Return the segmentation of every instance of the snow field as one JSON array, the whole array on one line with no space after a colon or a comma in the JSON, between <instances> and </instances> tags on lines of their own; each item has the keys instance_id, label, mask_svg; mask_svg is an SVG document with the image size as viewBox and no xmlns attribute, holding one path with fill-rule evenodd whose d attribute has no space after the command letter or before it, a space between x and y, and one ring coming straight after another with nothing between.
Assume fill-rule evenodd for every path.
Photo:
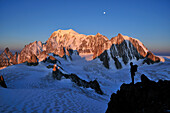
<instances>
[{"instance_id":1,"label":"snow field","mask_svg":"<svg viewBox=\"0 0 170 113\"><path fill-rule=\"evenodd\" d=\"M92 113L102 113L106 111L108 102L109 102L111 94L119 89L122 83L130 83L131 81L130 75L129 64L125 65L122 70L117 70L114 68L106 69L98 59L91 61L86 61L86 60L76 56L73 57L73 61L69 62L63 59L56 56L56 57L61 63L61 67L65 70L62 70L66 73L73 73L77 75L82 79L88 81L95 80L95 79L99 82L101 89L104 93L104 95L100 95L96 93L93 89L80 87L75 84L68 79L62 78L61 82L52 78L52 70L45 67L50 64L46 63L41 63L37 66L28 66L25 64L21 64L10 66L4 69L0 70L0 75L3 75L7 85L7 89L0 87L0 112L12 112L16 113L21 112L52 112L56 113L66 112L70 113L71 112L77 113L81 112ZM159 63L151 65L142 65L140 61L133 63L138 65L139 67L135 77L135 83L140 82L140 78L141 74L145 74L149 78L152 80L157 81L160 79L170 80L170 59L166 58L164 63Z\"/></svg>"}]
</instances>

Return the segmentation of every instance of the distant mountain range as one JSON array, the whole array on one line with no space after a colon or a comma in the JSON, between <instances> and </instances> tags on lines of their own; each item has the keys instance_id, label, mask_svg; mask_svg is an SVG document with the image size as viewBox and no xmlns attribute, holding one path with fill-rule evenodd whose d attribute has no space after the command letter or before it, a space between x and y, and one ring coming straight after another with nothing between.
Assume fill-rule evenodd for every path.
<instances>
[{"instance_id":1,"label":"distant mountain range","mask_svg":"<svg viewBox=\"0 0 170 113\"><path fill-rule=\"evenodd\" d=\"M36 56L39 62L40 62L46 59L49 55L49 53L52 53L59 56L64 58L67 60L72 60L71 56L73 55L71 54L76 54L82 57L86 57L84 58L89 61L95 59L101 59L99 60L103 62L103 64L106 68L110 68L111 65L115 65L117 69L121 69L122 67L122 63L126 65L126 64L132 60L137 60L142 59L143 63L152 64L157 62L164 61L164 59L160 57L156 56L150 51L138 40L134 38L122 35L123 34L117 34L119 35L110 39L110 40L105 36L98 33L95 35L88 35L80 34L71 29L67 30L59 30L52 33L52 34L44 44L40 41L36 41L27 45L22 49L20 53L18 53L12 54L9 49L10 48L7 48L1 53L0 58L0 67L6 66L23 63L29 61L31 61L30 60L32 56Z\"/></svg>"}]
</instances>

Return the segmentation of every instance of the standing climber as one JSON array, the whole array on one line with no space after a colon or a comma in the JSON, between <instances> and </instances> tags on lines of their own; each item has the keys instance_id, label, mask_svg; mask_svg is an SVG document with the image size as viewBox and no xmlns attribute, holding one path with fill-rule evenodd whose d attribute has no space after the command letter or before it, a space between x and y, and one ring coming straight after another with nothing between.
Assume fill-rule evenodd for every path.
<instances>
[{"instance_id":1,"label":"standing climber","mask_svg":"<svg viewBox=\"0 0 170 113\"><path fill-rule=\"evenodd\" d=\"M131 69L130 70L131 74L132 84L134 84L134 79L135 73L137 70L138 65L137 67L137 65L133 65L133 64L134 63L130 62Z\"/></svg>"}]
</instances>

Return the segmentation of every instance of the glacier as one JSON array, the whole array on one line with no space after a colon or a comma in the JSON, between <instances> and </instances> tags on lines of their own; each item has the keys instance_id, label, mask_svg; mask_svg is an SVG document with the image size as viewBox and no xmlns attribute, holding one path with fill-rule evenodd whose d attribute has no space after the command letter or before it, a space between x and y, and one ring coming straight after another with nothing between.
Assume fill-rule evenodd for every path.
<instances>
[{"instance_id":1,"label":"glacier","mask_svg":"<svg viewBox=\"0 0 170 113\"><path fill-rule=\"evenodd\" d=\"M73 61L68 61L55 55L54 57L62 63L60 65L65 73L73 73L77 75L82 79L87 81L96 80L99 82L101 88L104 93L104 95L97 94L93 89L80 87L75 84L68 79L63 78L59 81L53 79L52 74L52 69L48 69L47 66L51 63L45 63L41 62L36 66L28 66L24 63L10 66L6 68L0 70L0 75L3 75L8 88L4 88L0 87L0 112L12 112L16 113L21 112L52 112L56 113L65 112L72 112L77 113L81 112L92 113L102 113L106 111L109 100L112 93L118 90L122 83L131 83L130 72L130 67L129 63L123 67L120 71L115 68L109 69L105 68L100 60L96 59L91 61L87 61L79 56L73 55L72 57ZM135 83L140 81L140 77L143 73L150 79L156 81L160 79L165 80L170 80L170 61L169 57L164 57L165 62L156 63L152 65L142 64L142 60L131 60L139 66L138 70L135 77Z\"/></svg>"}]
</instances>

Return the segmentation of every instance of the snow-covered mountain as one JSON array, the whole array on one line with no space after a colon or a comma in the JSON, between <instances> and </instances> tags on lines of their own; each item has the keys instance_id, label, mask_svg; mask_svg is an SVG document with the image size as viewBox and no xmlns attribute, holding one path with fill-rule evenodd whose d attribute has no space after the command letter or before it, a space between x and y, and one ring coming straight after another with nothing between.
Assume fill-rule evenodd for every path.
<instances>
[{"instance_id":1,"label":"snow-covered mountain","mask_svg":"<svg viewBox=\"0 0 170 113\"><path fill-rule=\"evenodd\" d=\"M65 47L67 49L77 50L80 56L85 57L86 57L87 60L92 60L93 58L93 56L96 51L100 51L101 50L96 47L102 47L102 49L108 49L109 47L107 43L106 42L110 40L108 38L104 36L99 33L98 33L95 35L86 35L80 34L76 32L71 29L67 30L60 30L53 32L49 39L47 41L43 49L47 51L48 53L52 53L59 54L59 56L62 56L62 53L58 52L61 48Z\"/></svg>"},{"instance_id":2,"label":"snow-covered mountain","mask_svg":"<svg viewBox=\"0 0 170 113\"><path fill-rule=\"evenodd\" d=\"M49 53L53 53L58 56L66 58L67 60L71 60L71 56L73 52L76 54L82 56L80 57L85 57L86 60L92 60L98 58L103 62L103 64L106 68L110 68L112 66L110 65L115 65L117 69L123 68L122 67L122 65L126 65L129 61L143 59L143 63L147 63L148 64L162 61L164 60L156 56L151 52L138 40L127 36L123 36L122 34L118 34L118 36L114 37L110 40L105 36L98 33L95 35L86 35L80 34L71 29L68 30L59 30L52 33L52 34L46 42L47 43L43 43L40 41L36 41L25 46L19 54L11 55L13 54L9 52L9 49L5 49L3 53L0 56L0 63L1 67L10 65L15 64L19 64L27 61L32 57L30 56L34 55L38 58L39 62L44 60L48 55Z\"/></svg>"},{"instance_id":3,"label":"snow-covered mountain","mask_svg":"<svg viewBox=\"0 0 170 113\"><path fill-rule=\"evenodd\" d=\"M137 39L126 36L121 35L123 34L118 34L118 36L114 37L110 40L111 44L112 45L108 48L110 49L104 50L105 51L101 53L102 54L98 53L100 54L95 56L99 58L103 63L105 67L110 68L110 65L116 64L115 65L117 69L121 69L123 64L127 65L126 64L132 60L136 60L143 59L143 64L146 63L148 64L162 61L163 63L164 59L160 58L161 57L156 56L151 52L138 40Z\"/></svg>"}]
</instances>

